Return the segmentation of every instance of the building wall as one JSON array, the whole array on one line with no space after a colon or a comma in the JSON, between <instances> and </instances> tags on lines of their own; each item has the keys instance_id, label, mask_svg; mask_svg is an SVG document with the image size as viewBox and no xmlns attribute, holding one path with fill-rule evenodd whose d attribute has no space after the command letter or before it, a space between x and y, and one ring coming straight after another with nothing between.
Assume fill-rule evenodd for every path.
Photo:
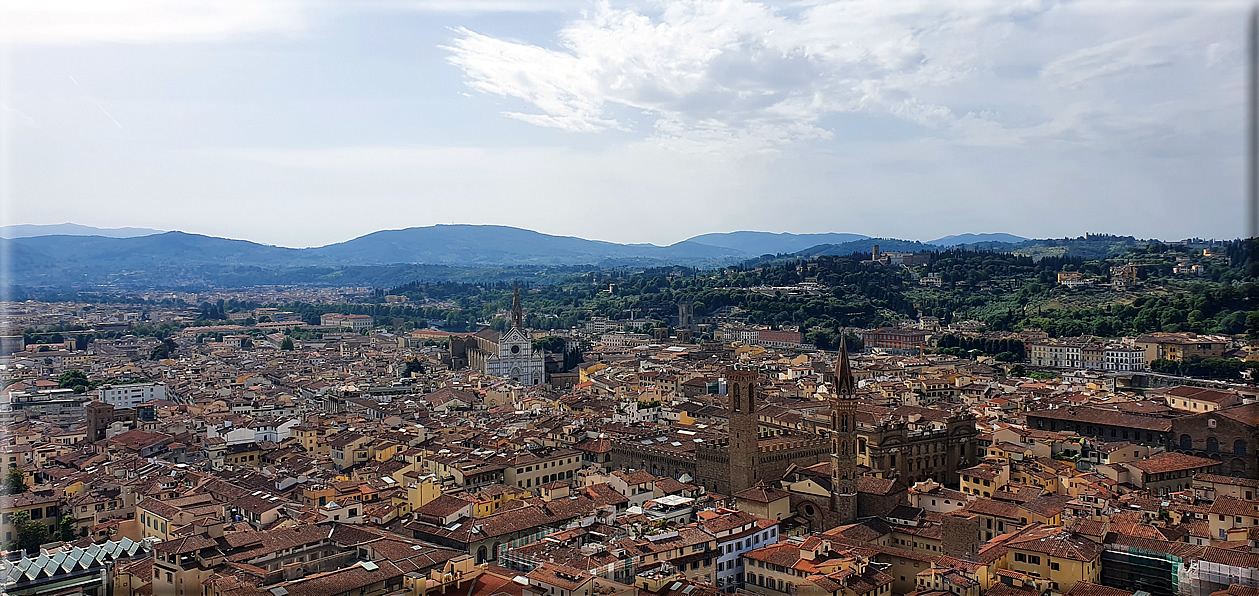
<instances>
[{"instance_id":1,"label":"building wall","mask_svg":"<svg viewBox=\"0 0 1259 596\"><path fill-rule=\"evenodd\" d=\"M944 429L932 431L921 431L900 423L886 423L873 428L858 429L858 463L870 468L875 476L886 478L895 472L908 484L919 480L933 479L945 485L956 486L959 481L957 470L976 461L975 417L962 415L951 418Z\"/></svg>"},{"instance_id":2,"label":"building wall","mask_svg":"<svg viewBox=\"0 0 1259 596\"><path fill-rule=\"evenodd\" d=\"M119 385L115 386L105 385L98 389L100 401L111 404L117 408L133 408L142 403L157 399L166 399L166 388L164 384L158 383L138 383L140 384Z\"/></svg>"},{"instance_id":3,"label":"building wall","mask_svg":"<svg viewBox=\"0 0 1259 596\"><path fill-rule=\"evenodd\" d=\"M568 450L558 450L537 462L523 465L508 466L504 472L504 482L508 485L530 490L535 490L542 485L549 482L558 481L571 483L575 477L576 471L582 467L582 458L579 452Z\"/></svg>"},{"instance_id":4,"label":"building wall","mask_svg":"<svg viewBox=\"0 0 1259 596\"><path fill-rule=\"evenodd\" d=\"M1007 557L1010 569L1045 579L1048 584L1046 588L1057 593L1066 593L1080 581L1095 583L1099 581L1101 569L1100 557L1092 561L1079 561L1036 552L1013 549Z\"/></svg>"},{"instance_id":5,"label":"building wall","mask_svg":"<svg viewBox=\"0 0 1259 596\"><path fill-rule=\"evenodd\" d=\"M1175 419L1172 424L1170 449L1216 460L1221 462L1221 474L1255 478L1259 478L1259 420L1249 425L1214 412L1208 412Z\"/></svg>"}]
</instances>

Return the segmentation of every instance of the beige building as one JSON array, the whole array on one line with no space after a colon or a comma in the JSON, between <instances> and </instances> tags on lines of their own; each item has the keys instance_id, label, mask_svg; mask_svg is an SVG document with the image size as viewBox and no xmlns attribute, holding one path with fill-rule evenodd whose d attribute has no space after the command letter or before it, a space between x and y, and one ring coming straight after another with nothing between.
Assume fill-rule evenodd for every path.
<instances>
[{"instance_id":1,"label":"beige building","mask_svg":"<svg viewBox=\"0 0 1259 596\"><path fill-rule=\"evenodd\" d=\"M1137 337L1134 341L1134 345L1145 352L1145 358L1147 362L1161 360L1179 361L1190 357L1215 358L1222 356L1227 348L1227 341L1220 337L1202 336L1190 333L1153 333Z\"/></svg>"},{"instance_id":2,"label":"beige building","mask_svg":"<svg viewBox=\"0 0 1259 596\"><path fill-rule=\"evenodd\" d=\"M1179 386L1162 392L1158 394L1165 400L1168 406L1178 410L1194 413L1208 412L1240 404L1242 401L1240 396L1236 393L1206 388L1187 386Z\"/></svg>"},{"instance_id":3,"label":"beige building","mask_svg":"<svg viewBox=\"0 0 1259 596\"><path fill-rule=\"evenodd\" d=\"M539 489L542 485L554 482L572 483L576 473L582 466L582 457L579 451L561 448L551 448L543 450L521 452L510 457L503 462L506 467L504 471L504 483L529 490Z\"/></svg>"},{"instance_id":4,"label":"beige building","mask_svg":"<svg viewBox=\"0 0 1259 596\"><path fill-rule=\"evenodd\" d=\"M790 499L791 493L781 489L768 486L762 482L750 488L735 494L736 508L740 511L746 512L758 517L767 519L780 521L792 517Z\"/></svg>"}]
</instances>

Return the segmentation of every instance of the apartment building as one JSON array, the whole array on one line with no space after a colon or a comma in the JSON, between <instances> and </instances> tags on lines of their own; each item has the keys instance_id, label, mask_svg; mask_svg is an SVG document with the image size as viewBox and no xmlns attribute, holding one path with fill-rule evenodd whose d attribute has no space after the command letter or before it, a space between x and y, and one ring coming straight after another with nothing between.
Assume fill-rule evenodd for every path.
<instances>
[{"instance_id":1,"label":"apartment building","mask_svg":"<svg viewBox=\"0 0 1259 596\"><path fill-rule=\"evenodd\" d=\"M103 385L98 390L98 400L112 405L116 408L134 408L140 404L154 400L163 400L167 398L166 387L163 383L147 382L143 383L112 385Z\"/></svg>"}]
</instances>

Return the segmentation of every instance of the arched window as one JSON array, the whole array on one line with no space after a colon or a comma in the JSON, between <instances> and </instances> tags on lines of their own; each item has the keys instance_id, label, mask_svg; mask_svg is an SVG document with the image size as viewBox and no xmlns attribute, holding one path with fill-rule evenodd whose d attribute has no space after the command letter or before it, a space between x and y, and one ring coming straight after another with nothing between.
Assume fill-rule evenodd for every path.
<instances>
[{"instance_id":1,"label":"arched window","mask_svg":"<svg viewBox=\"0 0 1259 596\"><path fill-rule=\"evenodd\" d=\"M1179 448L1185 451L1192 450L1192 438L1186 434L1181 434L1179 442Z\"/></svg>"},{"instance_id":2,"label":"arched window","mask_svg":"<svg viewBox=\"0 0 1259 596\"><path fill-rule=\"evenodd\" d=\"M1218 440L1214 437L1208 437L1206 444L1206 448L1207 452L1212 453L1219 453L1219 445Z\"/></svg>"},{"instance_id":3,"label":"arched window","mask_svg":"<svg viewBox=\"0 0 1259 596\"><path fill-rule=\"evenodd\" d=\"M477 554L477 558L478 564L483 563L487 561L487 548L483 545L478 548Z\"/></svg>"},{"instance_id":4,"label":"arched window","mask_svg":"<svg viewBox=\"0 0 1259 596\"><path fill-rule=\"evenodd\" d=\"M1234 454L1240 456L1245 456L1247 452L1247 445L1245 441L1239 439L1234 441L1233 452Z\"/></svg>"}]
</instances>

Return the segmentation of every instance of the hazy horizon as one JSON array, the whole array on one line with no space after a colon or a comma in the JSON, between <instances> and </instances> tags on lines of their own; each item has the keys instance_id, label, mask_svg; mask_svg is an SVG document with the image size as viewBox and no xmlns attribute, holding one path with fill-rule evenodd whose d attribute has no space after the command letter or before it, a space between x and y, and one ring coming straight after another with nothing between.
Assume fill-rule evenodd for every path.
<instances>
[{"instance_id":1,"label":"hazy horizon","mask_svg":"<svg viewBox=\"0 0 1259 596\"><path fill-rule=\"evenodd\" d=\"M835 230L820 232L745 230L713 231L704 232L665 243L654 243L642 241L615 241L569 233L554 233L510 226L551 236L579 238L592 241L613 242L620 244L654 244L658 246L667 246L709 234L726 234L751 233L803 235L822 234L852 234L874 239L913 241L925 243L957 236L1007 234L1033 240L1084 236L1088 234L1107 234L1119 236L1132 236L1145 240L1153 239L1168 242L1173 242L1195 237L1189 236L1174 238L1143 237L1108 231L1087 231L1051 237L1033 237L1001 231L975 232L951 232L929 237L911 238L872 234L859 231L841 231ZM176 232L245 241L284 248L316 248L345 242L377 232L394 231L433 226L500 226L504 224L439 223L428 226L411 226L380 229L323 244L303 246L276 244L245 237L224 236L184 229L146 229L154 234ZM11 223L0 227L0 229L27 226L47 227L68 225L107 230L142 229L135 226L104 227L76 222L59 222L50 224L32 223ZM1236 238L1217 238L1207 237L1203 240L1226 241Z\"/></svg>"}]
</instances>

